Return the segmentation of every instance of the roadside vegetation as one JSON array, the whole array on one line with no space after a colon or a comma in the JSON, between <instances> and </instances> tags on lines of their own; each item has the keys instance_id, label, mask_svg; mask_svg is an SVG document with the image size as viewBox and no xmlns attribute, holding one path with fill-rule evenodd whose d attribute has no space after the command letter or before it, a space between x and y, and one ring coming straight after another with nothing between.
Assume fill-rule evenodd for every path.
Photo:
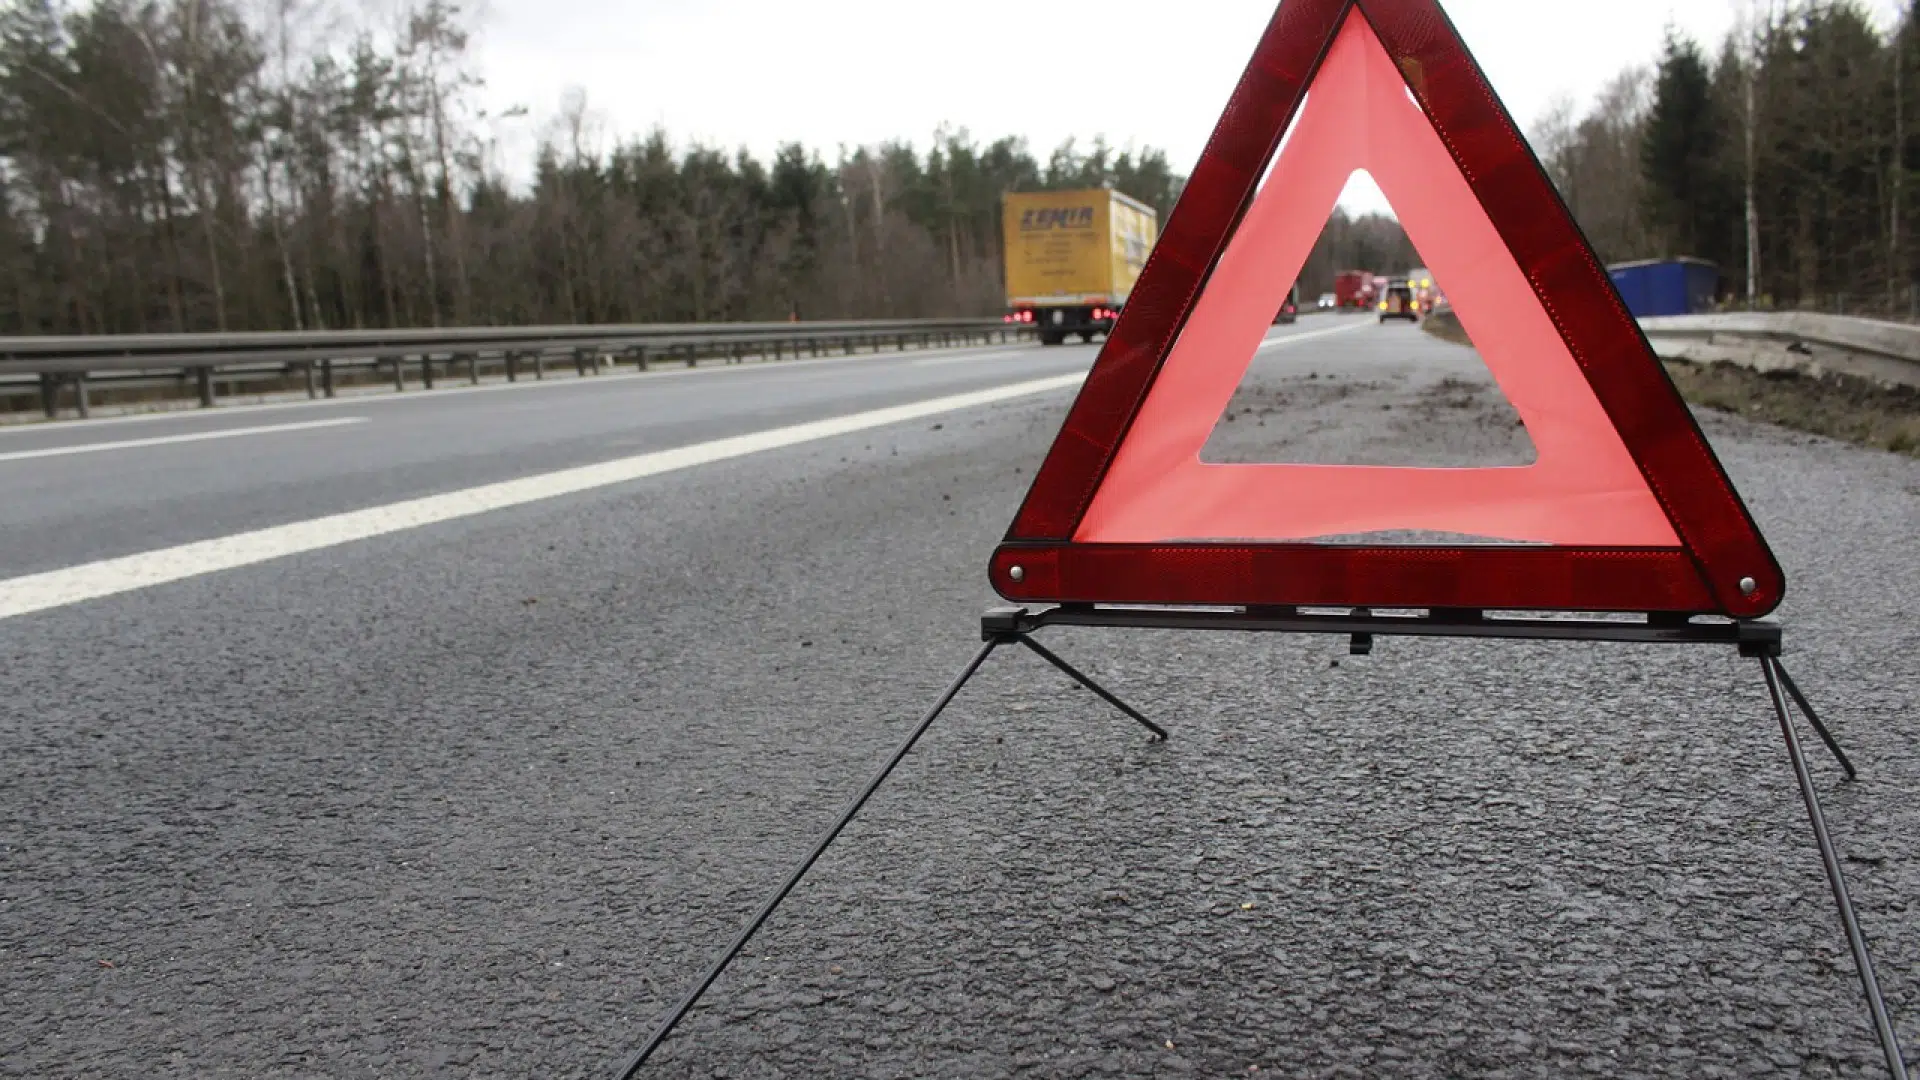
<instances>
[{"instance_id":1,"label":"roadside vegetation","mask_svg":"<svg viewBox=\"0 0 1920 1080\"><path fill-rule=\"evenodd\" d=\"M556 85L553 98L489 116L476 104L483 77L468 51L476 16L449 0L401 0L390 18L338 0L0 0L0 335L992 314L1001 304L999 198L1004 191L1110 184L1168 213L1184 183L1158 149L1111 146L1097 134L1038 153L1016 136L983 141L962 130L834 152L790 144L767 161L724 147L677 142L668 132L609 132L583 96ZM1587 110L1561 101L1531 128L1536 150L1605 260L1693 254L1718 261L1744 297L1750 205L1756 237L1756 303L1908 314L1916 307L1911 174L1920 161L1920 83L1911 5L1885 27L1853 0L1791 0L1719 44L1670 39L1662 55L1621 75ZM1419 260L1392 218L1336 215L1301 274L1309 304L1342 268L1403 269ZM508 175L499 142L515 126L541 133L533 175Z\"/></svg>"}]
</instances>

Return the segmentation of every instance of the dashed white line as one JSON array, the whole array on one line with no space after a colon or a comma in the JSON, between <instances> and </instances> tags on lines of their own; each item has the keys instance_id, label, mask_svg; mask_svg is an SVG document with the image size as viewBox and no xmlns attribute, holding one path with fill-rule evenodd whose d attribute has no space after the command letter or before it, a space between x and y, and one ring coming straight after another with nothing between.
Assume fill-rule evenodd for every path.
<instances>
[{"instance_id":1,"label":"dashed white line","mask_svg":"<svg viewBox=\"0 0 1920 1080\"><path fill-rule=\"evenodd\" d=\"M326 428L365 423L367 417L342 417L316 421L226 429L98 443L88 443L0 453L0 462L7 462L183 443Z\"/></svg>"},{"instance_id":2,"label":"dashed white line","mask_svg":"<svg viewBox=\"0 0 1920 1080\"><path fill-rule=\"evenodd\" d=\"M974 354L940 356L913 360L912 367L941 366L958 363L996 360L1025 355L1033 355L1033 350L1011 350ZM1041 356L1050 355L1042 352Z\"/></svg>"},{"instance_id":3,"label":"dashed white line","mask_svg":"<svg viewBox=\"0 0 1920 1080\"><path fill-rule=\"evenodd\" d=\"M1006 385L727 438L227 536L0 581L0 619L4 619L474 515L756 453L1075 386L1086 378L1082 372Z\"/></svg>"}]
</instances>

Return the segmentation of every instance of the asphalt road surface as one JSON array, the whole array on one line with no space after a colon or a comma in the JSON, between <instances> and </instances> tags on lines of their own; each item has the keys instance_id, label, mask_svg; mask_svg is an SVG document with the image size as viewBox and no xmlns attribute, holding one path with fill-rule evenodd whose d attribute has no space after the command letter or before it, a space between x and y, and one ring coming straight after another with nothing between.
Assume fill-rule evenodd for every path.
<instances>
[{"instance_id":1,"label":"asphalt road surface","mask_svg":"<svg viewBox=\"0 0 1920 1080\"><path fill-rule=\"evenodd\" d=\"M977 647L987 563L1095 350L1000 346L6 430L0 455L0 1075L27 1077L600 1077L650 1030ZM1337 639L1059 630L1046 641L1174 732L1163 746L1027 654L998 654L642 1075L669 1077L1165 1076L1885 1076L1756 663L1710 648L1384 640L1361 659ZM1702 420L1788 572L1786 661L1863 770L1852 784L1822 755L1812 764L1909 1057L1920 1046L1920 462L1711 414ZM1530 445L1471 354L1404 326L1318 316L1276 331L1206 453L1220 459L1474 464L1526 460Z\"/></svg>"}]
</instances>

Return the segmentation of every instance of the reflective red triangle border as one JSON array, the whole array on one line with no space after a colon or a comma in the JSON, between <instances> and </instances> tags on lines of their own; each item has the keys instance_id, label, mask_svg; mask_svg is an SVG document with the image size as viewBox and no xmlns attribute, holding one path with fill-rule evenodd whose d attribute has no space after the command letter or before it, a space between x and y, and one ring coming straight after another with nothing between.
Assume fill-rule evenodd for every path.
<instances>
[{"instance_id":1,"label":"reflective red triangle border","mask_svg":"<svg viewBox=\"0 0 1920 1080\"><path fill-rule=\"evenodd\" d=\"M988 572L995 591L1011 601L1043 603L1425 607L1612 612L1685 612L1755 618L1774 610L1784 596L1785 574L1588 242L1436 0L1282 0L1033 483ZM1218 544L1075 544L1072 537L1216 262L1233 234L1336 33L1356 6L1388 52L1534 290L1675 529L1679 548L1583 548L1528 545L1360 546L1296 543Z\"/></svg>"}]
</instances>

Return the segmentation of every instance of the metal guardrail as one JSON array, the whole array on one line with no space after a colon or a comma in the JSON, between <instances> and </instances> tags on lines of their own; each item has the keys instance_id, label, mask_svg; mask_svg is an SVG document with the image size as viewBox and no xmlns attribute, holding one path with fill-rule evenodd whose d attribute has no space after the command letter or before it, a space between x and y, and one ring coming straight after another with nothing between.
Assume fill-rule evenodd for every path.
<instances>
[{"instance_id":1,"label":"metal guardrail","mask_svg":"<svg viewBox=\"0 0 1920 1080\"><path fill-rule=\"evenodd\" d=\"M50 418L58 415L63 389L71 392L78 415L88 415L88 385L144 382L181 383L192 378L202 407L216 404L216 385L303 377L308 397L334 397L341 375L390 368L395 390L404 389L409 368L417 370L424 388L433 388L436 366L478 383L483 360L515 382L527 365L541 379L550 357L570 357L579 376L600 371L605 363L632 362L639 371L661 362L695 366L702 357L738 362L751 355L774 359L872 348L967 344L1020 337L1032 328L995 319L454 328L327 332L130 335L0 338L0 396L9 382L31 393L36 381L42 408Z\"/></svg>"},{"instance_id":2,"label":"metal guardrail","mask_svg":"<svg viewBox=\"0 0 1920 1080\"><path fill-rule=\"evenodd\" d=\"M1726 361L1758 371L1791 371L1807 374L1831 372L1863 379L1885 386L1920 389L1920 325L1810 312L1728 312L1642 318L1638 320L1644 334L1661 357L1707 363ZM1435 311L1434 320L1457 319L1449 306Z\"/></svg>"},{"instance_id":3,"label":"metal guardrail","mask_svg":"<svg viewBox=\"0 0 1920 1080\"><path fill-rule=\"evenodd\" d=\"M1758 370L1831 371L1887 385L1920 389L1920 326L1858 317L1805 312L1733 312L1647 318L1640 320L1643 331L1661 355L1699 361L1727 360Z\"/></svg>"}]
</instances>

